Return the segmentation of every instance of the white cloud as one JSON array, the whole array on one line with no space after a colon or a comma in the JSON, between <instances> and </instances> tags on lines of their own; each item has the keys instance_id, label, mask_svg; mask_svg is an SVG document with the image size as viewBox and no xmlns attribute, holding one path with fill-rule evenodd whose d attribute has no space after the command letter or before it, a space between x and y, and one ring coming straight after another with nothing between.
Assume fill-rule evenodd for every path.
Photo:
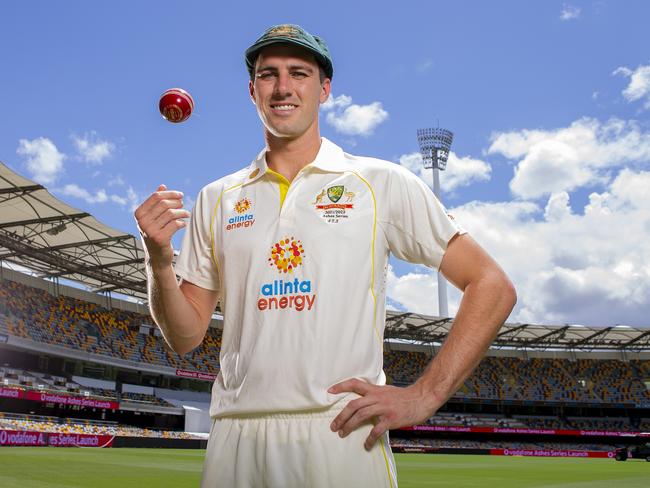
<instances>
[{"instance_id":1,"label":"white cloud","mask_svg":"<svg viewBox=\"0 0 650 488\"><path fill-rule=\"evenodd\" d=\"M646 195L650 182L650 171L636 171L627 168L621 170L605 191L592 193L582 213L572 213L569 204L570 195L565 191L551 195L544 209L532 202L473 202L449 210L471 235L504 269L515 285L518 295L518 301L509 321L557 324L574 323L589 325L613 325L619 323L638 326L649 326L647 312L650 308L650 264L646 258L650 253L650 206ZM403 305L406 310L423 313L437 311L435 288L435 273L419 271L402 276L389 275L387 289L391 299ZM448 293L450 298L449 310L452 317L457 311L461 293L450 285Z\"/></svg>"},{"instance_id":2,"label":"white cloud","mask_svg":"<svg viewBox=\"0 0 650 488\"><path fill-rule=\"evenodd\" d=\"M401 309L414 313L430 315L438 315L437 286L437 279L434 273L424 270L417 272L412 272L399 276L395 274L393 268L389 264L387 275L387 296L389 300L395 302L400 305Z\"/></svg>"},{"instance_id":3,"label":"white cloud","mask_svg":"<svg viewBox=\"0 0 650 488\"><path fill-rule=\"evenodd\" d=\"M68 196L80 199L90 204L103 203L111 202L123 207L129 206L129 210L135 210L139 204L138 196L131 186L126 187L126 196L111 193L111 195L101 188L93 192L81 187L73 182L60 188L54 188L53 191L64 196Z\"/></svg>"},{"instance_id":4,"label":"white cloud","mask_svg":"<svg viewBox=\"0 0 650 488\"><path fill-rule=\"evenodd\" d=\"M72 183L64 186L63 188L53 190L66 196L71 196L77 198L82 199L89 203L103 203L107 201L108 197L106 193L103 189L98 190L95 194L92 194L87 190L83 188L76 184Z\"/></svg>"},{"instance_id":5,"label":"white cloud","mask_svg":"<svg viewBox=\"0 0 650 488\"><path fill-rule=\"evenodd\" d=\"M127 199L129 203L130 207L129 206L130 211L135 211L135 209L141 204L144 199L139 196L131 186L127 186Z\"/></svg>"},{"instance_id":6,"label":"white cloud","mask_svg":"<svg viewBox=\"0 0 650 488\"><path fill-rule=\"evenodd\" d=\"M458 157L452 150L449 154L446 170L440 174L440 184L442 192L453 192L456 188L467 186L475 182L482 181L488 181L491 176L491 168L490 164L478 159L475 159L468 156L462 157ZM421 178L431 187L433 187L433 174L431 169L424 169L422 162L422 157L420 153L416 152L400 156L399 163L410 170Z\"/></svg>"},{"instance_id":7,"label":"white cloud","mask_svg":"<svg viewBox=\"0 0 650 488\"><path fill-rule=\"evenodd\" d=\"M644 109L650 109L650 64L646 65L640 65L634 71L626 67L618 67L613 73L613 75L622 75L630 78L629 84L622 92L623 96L630 102L644 99Z\"/></svg>"},{"instance_id":8,"label":"white cloud","mask_svg":"<svg viewBox=\"0 0 650 488\"><path fill-rule=\"evenodd\" d=\"M72 134L72 139L80 158L84 161L93 164L100 164L114 152L115 148L114 144L106 140L99 139L97 134L94 130L90 132L86 132L82 137Z\"/></svg>"},{"instance_id":9,"label":"white cloud","mask_svg":"<svg viewBox=\"0 0 650 488\"><path fill-rule=\"evenodd\" d=\"M581 8L567 4L564 4L560 14L560 20L565 21L575 19L579 17L581 13Z\"/></svg>"},{"instance_id":10,"label":"white cloud","mask_svg":"<svg viewBox=\"0 0 650 488\"><path fill-rule=\"evenodd\" d=\"M110 198L112 199L110 200L118 204L124 206L128 204L128 199L124 197L119 196L114 194L112 194Z\"/></svg>"},{"instance_id":11,"label":"white cloud","mask_svg":"<svg viewBox=\"0 0 650 488\"><path fill-rule=\"evenodd\" d=\"M321 107L327 112L326 121L340 133L348 135L356 135L367 136L371 135L376 127L387 119L389 114L383 108L381 102L373 102L367 105L352 104L352 98L346 95L342 95L335 97L331 96Z\"/></svg>"},{"instance_id":12,"label":"white cloud","mask_svg":"<svg viewBox=\"0 0 650 488\"><path fill-rule=\"evenodd\" d=\"M114 185L122 186L126 186L126 184L122 176L118 174L117 176L111 178L107 183L108 186L116 186Z\"/></svg>"},{"instance_id":13,"label":"white cloud","mask_svg":"<svg viewBox=\"0 0 650 488\"><path fill-rule=\"evenodd\" d=\"M23 156L26 160L27 169L31 174L32 178L39 183L46 185L53 183L63 171L64 167L63 162L66 156L60 152L52 141L44 137L40 137L32 140L22 139L19 140L19 146L16 151L18 155Z\"/></svg>"},{"instance_id":14,"label":"white cloud","mask_svg":"<svg viewBox=\"0 0 650 488\"><path fill-rule=\"evenodd\" d=\"M352 98L348 96L343 94L337 97L335 97L331 94L329 98L321 106L323 110L332 110L338 108L344 108L352 104Z\"/></svg>"},{"instance_id":15,"label":"white cloud","mask_svg":"<svg viewBox=\"0 0 650 488\"><path fill-rule=\"evenodd\" d=\"M537 198L554 193L573 190L580 187L606 184L610 178L609 174L612 169L630 163L641 163L650 161L650 132L644 132L636 122L613 119L603 123L591 118L582 118L572 123L569 127L552 130L525 130L497 133L492 136L488 154L501 154L509 159L520 159L516 164L514 176L510 183L510 188L515 195L525 198Z\"/></svg>"},{"instance_id":16,"label":"white cloud","mask_svg":"<svg viewBox=\"0 0 650 488\"><path fill-rule=\"evenodd\" d=\"M569 204L570 200L569 194L566 192L561 192L559 193L555 193L551 195L546 206L544 216L547 221L560 221L573 213Z\"/></svg>"}]
</instances>

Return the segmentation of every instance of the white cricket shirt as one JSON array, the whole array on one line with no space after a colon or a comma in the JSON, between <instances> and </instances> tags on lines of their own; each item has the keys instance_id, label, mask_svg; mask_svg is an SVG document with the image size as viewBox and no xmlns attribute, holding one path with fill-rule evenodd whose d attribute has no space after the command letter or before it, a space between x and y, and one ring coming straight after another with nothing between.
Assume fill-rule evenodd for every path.
<instances>
[{"instance_id":1,"label":"white cricket shirt","mask_svg":"<svg viewBox=\"0 0 650 488\"><path fill-rule=\"evenodd\" d=\"M267 167L264 150L249 167L209 184L200 190L174 271L183 279L220 294L224 321L219 373L212 390L211 416L300 410L330 406L348 395L331 395L326 390L335 383L355 377L377 385L386 384L383 369L383 336L385 320L386 275L389 252L404 260L438 269L448 242L456 234L465 232L448 214L429 188L414 174L395 163L348 154L324 137L316 159L300 171L291 183Z\"/></svg>"}]
</instances>

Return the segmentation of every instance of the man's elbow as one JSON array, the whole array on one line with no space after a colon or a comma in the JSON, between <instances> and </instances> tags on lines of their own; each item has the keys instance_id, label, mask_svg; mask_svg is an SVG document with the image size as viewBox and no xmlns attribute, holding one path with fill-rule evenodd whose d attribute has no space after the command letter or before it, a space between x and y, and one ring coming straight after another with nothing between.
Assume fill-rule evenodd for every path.
<instances>
[{"instance_id":1,"label":"man's elbow","mask_svg":"<svg viewBox=\"0 0 650 488\"><path fill-rule=\"evenodd\" d=\"M505 273L500 273L500 276L498 277L496 286L497 286L499 290L499 294L503 302L505 307L508 307L510 311L513 309L517 301L517 294L516 289L514 285Z\"/></svg>"},{"instance_id":2,"label":"man's elbow","mask_svg":"<svg viewBox=\"0 0 650 488\"><path fill-rule=\"evenodd\" d=\"M162 335L164 340L171 350L175 353L182 357L197 348L201 344L202 340L198 341L188 338L176 337L170 334L166 334L161 328Z\"/></svg>"},{"instance_id":3,"label":"man's elbow","mask_svg":"<svg viewBox=\"0 0 650 488\"><path fill-rule=\"evenodd\" d=\"M186 346L176 345L177 344L171 345L170 343L170 347L174 353L175 353L179 356L182 357L193 350L194 349Z\"/></svg>"},{"instance_id":4,"label":"man's elbow","mask_svg":"<svg viewBox=\"0 0 650 488\"><path fill-rule=\"evenodd\" d=\"M169 343L170 348L177 354L182 357L187 354L191 352L199 346L201 342L197 343L191 342L178 342L173 344Z\"/></svg>"}]
</instances>

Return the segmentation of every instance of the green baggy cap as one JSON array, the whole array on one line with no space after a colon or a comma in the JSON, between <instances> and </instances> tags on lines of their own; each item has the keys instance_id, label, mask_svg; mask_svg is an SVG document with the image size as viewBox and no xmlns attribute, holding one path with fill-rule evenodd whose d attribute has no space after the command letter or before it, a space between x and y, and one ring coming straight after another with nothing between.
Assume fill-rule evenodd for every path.
<instances>
[{"instance_id":1,"label":"green baggy cap","mask_svg":"<svg viewBox=\"0 0 650 488\"><path fill-rule=\"evenodd\" d=\"M245 51L245 59L248 72L252 76L256 59L261 49L269 45L279 43L288 43L296 45L306 49L312 53L325 72L326 77L331 79L333 75L333 66L330 54L324 40L307 32L298 25L290 24L283 24L268 28L259 39Z\"/></svg>"}]
</instances>

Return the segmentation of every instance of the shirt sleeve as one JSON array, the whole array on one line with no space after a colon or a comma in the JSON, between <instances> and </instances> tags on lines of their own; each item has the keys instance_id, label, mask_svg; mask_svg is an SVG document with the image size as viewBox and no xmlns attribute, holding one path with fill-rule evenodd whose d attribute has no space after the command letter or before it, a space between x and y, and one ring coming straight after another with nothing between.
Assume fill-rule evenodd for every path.
<instances>
[{"instance_id":1,"label":"shirt sleeve","mask_svg":"<svg viewBox=\"0 0 650 488\"><path fill-rule=\"evenodd\" d=\"M382 224L384 229L390 251L398 258L413 263L425 265L429 267L439 269L440 265L448 244L452 237L457 234L463 234L467 232L448 212L431 190L420 178L406 169L398 166L391 175L389 186L387 218Z\"/></svg>"},{"instance_id":2,"label":"shirt sleeve","mask_svg":"<svg viewBox=\"0 0 650 488\"><path fill-rule=\"evenodd\" d=\"M199 194L183 239L182 245L174 267L175 273L184 280L209 290L220 291L221 286L218 268L212 251L211 224L213 218L211 205L206 195L206 191L204 188Z\"/></svg>"}]
</instances>

